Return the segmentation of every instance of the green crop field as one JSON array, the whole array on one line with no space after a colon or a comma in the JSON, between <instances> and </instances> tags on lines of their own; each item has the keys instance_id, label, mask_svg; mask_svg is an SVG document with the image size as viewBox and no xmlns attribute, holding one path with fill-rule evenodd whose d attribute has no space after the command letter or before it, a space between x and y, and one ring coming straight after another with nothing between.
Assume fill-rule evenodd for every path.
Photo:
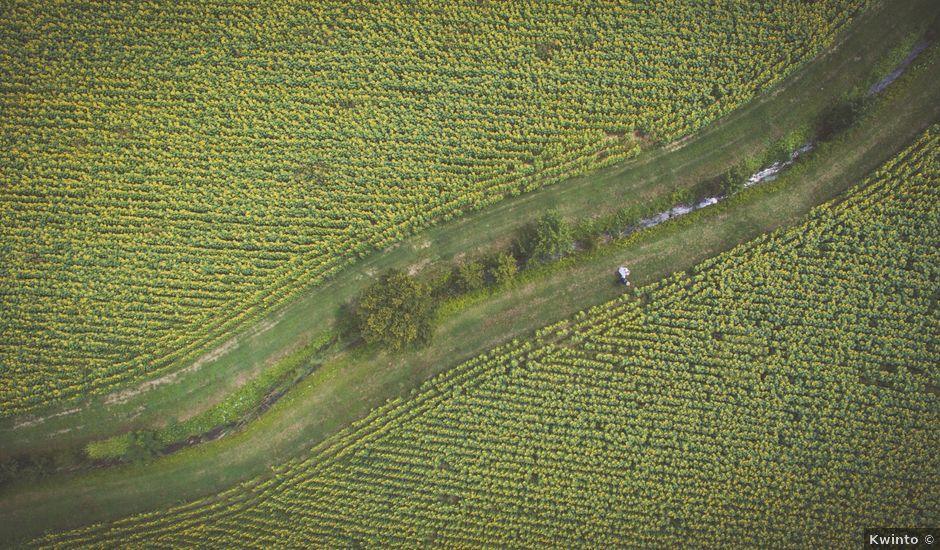
<instances>
[{"instance_id":1,"label":"green crop field","mask_svg":"<svg viewBox=\"0 0 940 550\"><path fill-rule=\"evenodd\" d=\"M818 207L797 227L773 232L658 282L540 330L533 339L493 350L425 383L411 398L394 400L301 458L274 469L274 475L230 489L215 497L39 539L33 544L58 546L371 547L731 547L858 547L863 526L940 525L940 456L934 450L940 435L940 263L940 126L936 126L837 201Z\"/></svg>"},{"instance_id":2,"label":"green crop field","mask_svg":"<svg viewBox=\"0 0 940 550\"><path fill-rule=\"evenodd\" d=\"M940 527L940 172L940 4L933 0L691 0L675 2L599 0L183 1L0 0L0 548L854 548L868 529Z\"/></svg>"},{"instance_id":3,"label":"green crop field","mask_svg":"<svg viewBox=\"0 0 940 550\"><path fill-rule=\"evenodd\" d=\"M223 347L236 331L369 252L384 249L419 229L511 196L628 158L649 144L667 144L695 132L750 99L826 48L868 3L863 1L670 3L498 2L263 2L187 3L165 2L11 2L0 9L0 418L29 413L51 404L119 390L127 382L181 369Z\"/></svg>"}]
</instances>

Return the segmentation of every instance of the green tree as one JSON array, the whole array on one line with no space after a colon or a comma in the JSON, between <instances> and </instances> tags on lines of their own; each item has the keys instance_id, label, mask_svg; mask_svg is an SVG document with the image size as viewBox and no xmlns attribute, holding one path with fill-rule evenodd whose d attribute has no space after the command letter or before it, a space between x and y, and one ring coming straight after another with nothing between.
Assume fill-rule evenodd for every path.
<instances>
[{"instance_id":1,"label":"green tree","mask_svg":"<svg viewBox=\"0 0 940 550\"><path fill-rule=\"evenodd\" d=\"M511 254L505 253L501 253L496 256L489 270L489 273L493 280L494 284L499 285L505 284L513 279L518 270L518 265L516 260Z\"/></svg>"},{"instance_id":2,"label":"green tree","mask_svg":"<svg viewBox=\"0 0 940 550\"><path fill-rule=\"evenodd\" d=\"M457 267L456 278L459 289L463 292L469 292L477 290L483 287L485 282L485 267L479 261L469 261L461 264Z\"/></svg>"},{"instance_id":3,"label":"green tree","mask_svg":"<svg viewBox=\"0 0 940 550\"><path fill-rule=\"evenodd\" d=\"M564 255L571 250L573 240L571 227L565 219L555 210L550 210L537 220L524 229L517 245L523 258L529 263L539 263L549 261Z\"/></svg>"},{"instance_id":4,"label":"green tree","mask_svg":"<svg viewBox=\"0 0 940 550\"><path fill-rule=\"evenodd\" d=\"M363 293L358 303L357 314L361 334L367 342L383 345L394 350L416 341L427 341L430 336L435 310L429 286L397 270L391 270Z\"/></svg>"},{"instance_id":5,"label":"green tree","mask_svg":"<svg viewBox=\"0 0 940 550\"><path fill-rule=\"evenodd\" d=\"M754 157L749 157L737 163L726 171L721 182L720 187L721 192L726 195L732 195L742 190L749 177L761 167L761 159Z\"/></svg>"},{"instance_id":6,"label":"green tree","mask_svg":"<svg viewBox=\"0 0 940 550\"><path fill-rule=\"evenodd\" d=\"M131 444L127 452L126 457L129 461L136 463L143 462L153 457L159 450L161 445L154 432L150 431L140 431L134 433L131 440Z\"/></svg>"}]
</instances>

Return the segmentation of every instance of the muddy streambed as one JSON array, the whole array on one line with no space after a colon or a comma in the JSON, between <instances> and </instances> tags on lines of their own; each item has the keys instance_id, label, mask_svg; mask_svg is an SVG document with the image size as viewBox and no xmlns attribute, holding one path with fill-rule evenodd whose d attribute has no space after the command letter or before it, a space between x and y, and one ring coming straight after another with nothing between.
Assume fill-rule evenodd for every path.
<instances>
[{"instance_id":1,"label":"muddy streambed","mask_svg":"<svg viewBox=\"0 0 940 550\"><path fill-rule=\"evenodd\" d=\"M658 225L664 222L716 204L728 198L730 195L720 194L704 198L694 203L681 204L644 219L626 228L620 233L623 237L638 231ZM773 181L783 172L795 163L799 157L815 149L815 142L808 142L791 152L786 160L773 162L750 175L743 184L744 189L758 184Z\"/></svg>"}]
</instances>

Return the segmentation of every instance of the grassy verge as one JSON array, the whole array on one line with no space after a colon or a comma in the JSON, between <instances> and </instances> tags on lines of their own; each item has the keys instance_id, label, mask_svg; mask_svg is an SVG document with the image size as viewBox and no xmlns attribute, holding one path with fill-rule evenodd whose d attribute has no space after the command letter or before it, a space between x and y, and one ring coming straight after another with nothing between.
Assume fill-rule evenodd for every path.
<instances>
[{"instance_id":1,"label":"grassy verge","mask_svg":"<svg viewBox=\"0 0 940 550\"><path fill-rule=\"evenodd\" d=\"M657 280L767 231L796 222L813 206L837 196L903 147L940 117L940 90L934 79L938 48L934 46L874 104L872 111L840 139L822 146L810 161L800 164L775 183L749 190L723 203L644 232L520 284L444 319L432 347L398 354L372 354L362 348L341 353L321 367L241 433L152 462L34 484L13 485L4 492L0 504L0 541L9 541L37 533L110 518L215 493L233 483L270 472L270 467L310 448L388 399L405 396L428 377L514 336L524 336L542 326L624 292L612 279L612 266L630 264L635 285ZM660 183L679 174L663 176L654 171L647 176ZM700 176L711 173L693 162L688 168ZM702 164L712 162L706 151L700 151ZM502 210L502 216L513 217L513 210ZM633 170L649 170L642 164Z\"/></svg>"},{"instance_id":2,"label":"grassy verge","mask_svg":"<svg viewBox=\"0 0 940 550\"><path fill-rule=\"evenodd\" d=\"M873 78L873 69L914 33L921 33L930 17L924 17L924 11L937 12L935 5L925 1L900 4L884 2L860 18L839 45L800 69L780 85L678 147L646 152L627 164L512 199L412 237L387 253L369 257L328 283L301 296L295 303L263 320L255 329L239 336L233 346L173 383L157 387L120 403L107 404L98 398L66 415L54 416L60 409L45 411L42 421L24 426L19 418L0 420L0 456L83 448L88 442L123 433L182 423L211 409L259 374L330 330L344 304L361 291L377 273L391 267L418 269L431 267L464 254L480 254L495 247L504 247L508 238L521 226L551 207L572 219L610 216L625 209L653 204L680 191L690 189L753 158L765 156L775 142L787 134L805 129L832 102L846 95ZM544 319L552 319L553 311L546 311Z\"/></svg>"}]
</instances>

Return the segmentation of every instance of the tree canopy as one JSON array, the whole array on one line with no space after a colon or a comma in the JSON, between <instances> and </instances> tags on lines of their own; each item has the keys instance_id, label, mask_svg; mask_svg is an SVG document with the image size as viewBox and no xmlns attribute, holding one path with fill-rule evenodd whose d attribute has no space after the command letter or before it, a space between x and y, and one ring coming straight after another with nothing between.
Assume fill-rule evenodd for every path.
<instances>
[{"instance_id":1,"label":"tree canopy","mask_svg":"<svg viewBox=\"0 0 940 550\"><path fill-rule=\"evenodd\" d=\"M564 255L572 249L573 237L571 228L567 221L555 210L549 210L544 215L524 229L517 243L521 255L528 263L539 263L549 261Z\"/></svg>"},{"instance_id":2,"label":"tree canopy","mask_svg":"<svg viewBox=\"0 0 940 550\"><path fill-rule=\"evenodd\" d=\"M394 350L417 341L427 341L430 337L435 310L429 286L397 270L391 270L362 294L358 303L357 314L361 334L367 342L382 345Z\"/></svg>"},{"instance_id":3,"label":"tree canopy","mask_svg":"<svg viewBox=\"0 0 940 550\"><path fill-rule=\"evenodd\" d=\"M518 270L518 266L516 260L511 254L505 253L501 253L494 258L489 270L491 276L494 284L500 285L509 282L516 274Z\"/></svg>"}]
</instances>

